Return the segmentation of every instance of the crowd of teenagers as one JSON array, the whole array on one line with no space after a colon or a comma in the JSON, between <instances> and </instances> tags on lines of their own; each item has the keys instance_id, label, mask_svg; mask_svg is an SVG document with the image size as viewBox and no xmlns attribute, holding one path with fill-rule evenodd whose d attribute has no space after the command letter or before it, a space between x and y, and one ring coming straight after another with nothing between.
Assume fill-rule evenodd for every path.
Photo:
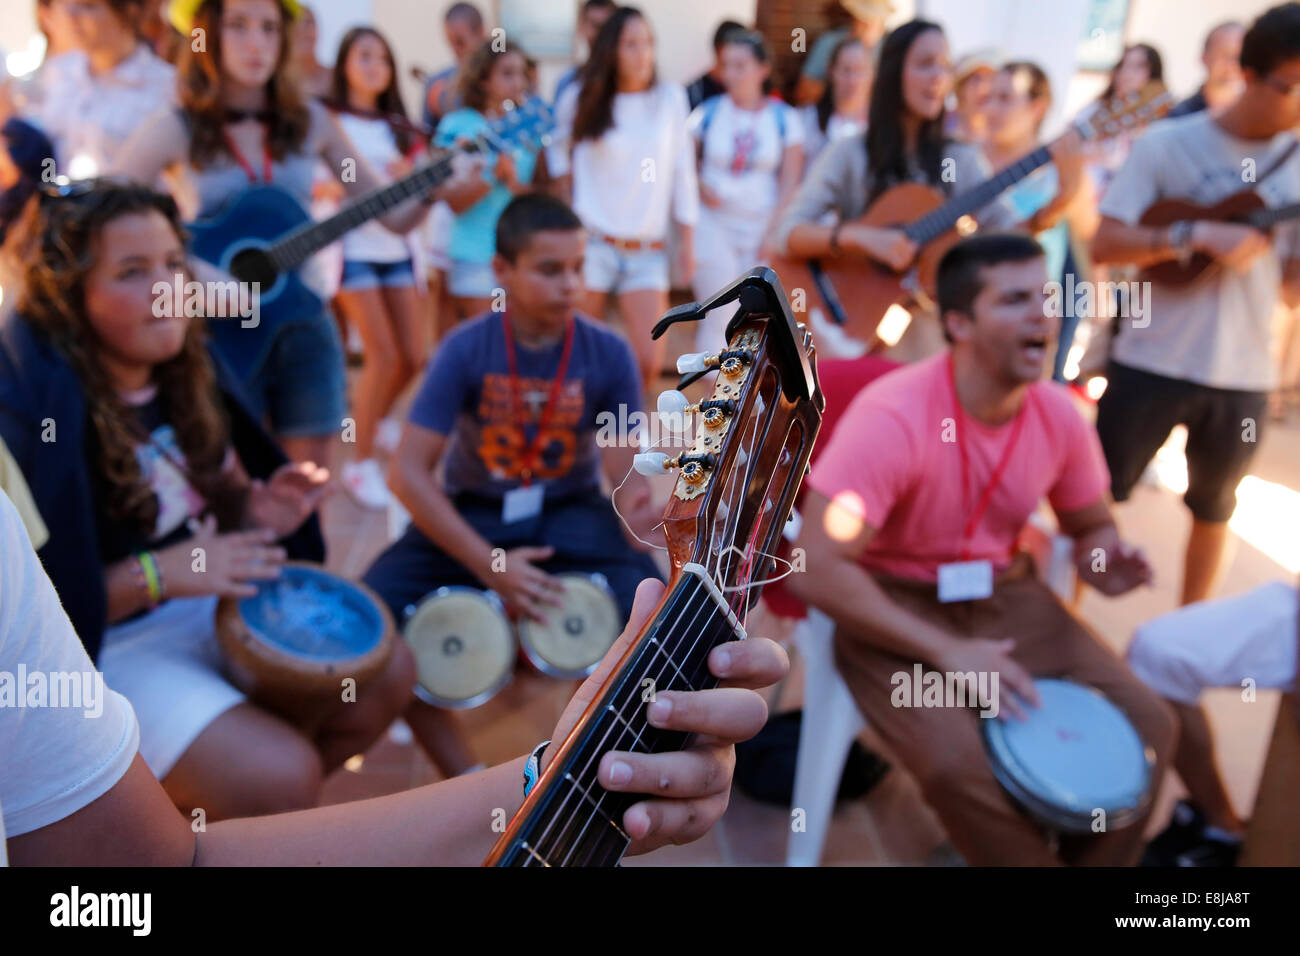
<instances>
[{"instance_id":1,"label":"crowd of teenagers","mask_svg":"<svg viewBox=\"0 0 1300 956\"><path fill-rule=\"evenodd\" d=\"M956 60L941 24L898 20L889 0L843 0L778 97L773 51L762 33L730 20L715 30L711 69L687 86L662 79L651 20L638 8L585 0L576 21L585 58L544 91L525 36L501 38L469 2L447 6L440 21L455 63L425 78L421 103L408 105L390 41L370 25L347 30L332 64L320 62L313 12L297 0L38 0L45 62L0 93L0 487L0 672L103 672L103 710L0 708L0 859L17 863L478 863L497 837L483 808L519 808L526 757L485 769L453 713L414 694L416 662L403 641L359 698L300 721L253 702L230 680L214 634L218 601L251 595L291 560L324 562L335 540L320 508L337 483L363 510L409 517L361 577L401 624L407 609L441 586L492 590L514 618L541 618L569 572L602 574L632 637L663 592L663 488L633 469L642 438L629 426L666 374L665 340L650 336L675 290L703 300L758 264L838 259L902 272L923 249L910 232L861 220L891 188L921 183L952 197L1038 150L1055 94L1041 64L979 51ZM1220 598L1237 490L1267 432L1294 410L1300 349L1289 307L1300 302L1300 232L1210 221L1140 224L1160 198L1211 204L1241 190L1244 161L1258 169L1257 193L1271 207L1300 201L1300 3L1283 3L1248 24L1220 23L1204 39L1205 83L1165 118L1094 139L1073 126L1049 144L1049 161L975 211L979 229L942 255L932 296L915 295L904 332L860 348L813 305L828 413L799 509L807 567L773 592L770 610L812 605L835 621L835 662L857 705L969 864L1232 864L1247 826L1228 796L1201 694L1212 686L1295 686L1298 599L1294 580ZM895 707L892 678L918 664L941 673L999 673L1013 718L1038 704L1035 677L1066 677L1094 687L1124 711L1152 755L1155 787L1173 770L1187 793L1154 843L1149 810L1125 827L1054 841L1021 809L995 776L972 709ZM661 693L649 721L696 735L683 752L605 754L600 786L645 795L621 820L635 853L700 837L726 810L738 744L767 722L766 689L789 668L783 646L753 637L717 648L709 662L718 690ZM303 255L288 292L259 316L158 306L157 283L225 285L228 274L191 251L215 221L239 239L241 199L276 194L321 220L435 163L443 172ZM1117 655L1074 611L1082 587L1118 597L1166 575L1119 533L1110 504L1128 499L1177 425L1186 427L1189 521L1179 609L1146 622ZM388 797L318 808L324 778L401 720L447 781ZM1050 282L1119 279L1198 255L1218 262L1199 285L1153 284L1145 323L1048 308ZM1030 518L1047 512L1074 543L1075 601L1063 600L1017 544ZM1141 43L1126 48L1085 123L1163 81L1160 52ZM692 330L695 350L718 353L731 312L719 308ZM564 740L593 692L589 684L541 739ZM544 139L508 121L530 105L547 120ZM1099 402L1084 385L1105 377Z\"/></svg>"}]
</instances>

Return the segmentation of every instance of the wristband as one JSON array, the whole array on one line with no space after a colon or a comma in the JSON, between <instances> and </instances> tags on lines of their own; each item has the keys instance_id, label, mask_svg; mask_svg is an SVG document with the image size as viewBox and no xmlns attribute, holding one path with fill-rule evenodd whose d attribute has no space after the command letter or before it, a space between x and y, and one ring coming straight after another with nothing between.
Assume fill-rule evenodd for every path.
<instances>
[{"instance_id":1,"label":"wristband","mask_svg":"<svg viewBox=\"0 0 1300 956\"><path fill-rule=\"evenodd\" d=\"M139 553L135 556L139 573L143 580L145 590L148 596L151 608L161 603L165 594L165 590L160 572L153 554L147 551Z\"/></svg>"},{"instance_id":2,"label":"wristband","mask_svg":"<svg viewBox=\"0 0 1300 956\"><path fill-rule=\"evenodd\" d=\"M526 763L524 771L524 794L526 798L534 787L540 775L540 760L542 754L551 741L547 739L537 746L532 752Z\"/></svg>"}]
</instances>

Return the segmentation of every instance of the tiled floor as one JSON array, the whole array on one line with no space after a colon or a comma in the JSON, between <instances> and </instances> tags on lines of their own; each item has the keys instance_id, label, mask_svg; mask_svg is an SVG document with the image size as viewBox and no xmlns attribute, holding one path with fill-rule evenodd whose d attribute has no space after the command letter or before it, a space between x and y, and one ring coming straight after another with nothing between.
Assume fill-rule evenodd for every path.
<instances>
[{"instance_id":1,"label":"tiled floor","mask_svg":"<svg viewBox=\"0 0 1300 956\"><path fill-rule=\"evenodd\" d=\"M897 765L866 798L839 805L830 827L822 863L829 865L896 864L960 865L935 817L920 800L915 783ZM1178 496L1163 487L1142 486L1117 512L1123 534L1145 547L1159 574L1153 587L1115 600L1088 591L1080 605L1083 616L1116 650L1123 650L1138 624L1175 606L1187 518ZM481 759L489 763L516 757L548 735L575 684L549 679L520 668L513 683L484 706L458 715ZM783 863L790 820L789 808L762 804L734 791L729 811L710 834L690 846L666 848L627 863L631 865L743 865ZM1276 695L1261 691L1258 703L1244 704L1233 690L1210 692L1207 701L1231 794L1240 813L1250 813L1277 703ZM325 801L332 803L391 792L439 779L418 748L401 738L400 729L327 780ZM332 569L349 576L359 575L382 546L387 532L383 515L362 512L343 494L336 494L324 506ZM1300 491L1300 424L1293 422L1266 432L1253 473ZM1294 579L1294 575L1245 542L1239 541L1220 593L1235 594L1272 578ZM801 706L801 665L794 654L794 669L775 708L783 711ZM777 637L789 636L779 622L752 619L751 632ZM1177 793L1166 785L1151 829L1160 828ZM880 747L868 731L862 739L869 746Z\"/></svg>"}]
</instances>

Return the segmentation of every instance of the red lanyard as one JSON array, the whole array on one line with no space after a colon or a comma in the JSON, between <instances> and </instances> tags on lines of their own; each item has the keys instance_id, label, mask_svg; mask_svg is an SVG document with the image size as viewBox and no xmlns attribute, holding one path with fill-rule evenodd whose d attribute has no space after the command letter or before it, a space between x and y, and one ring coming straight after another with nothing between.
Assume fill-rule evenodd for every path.
<instances>
[{"instance_id":1,"label":"red lanyard","mask_svg":"<svg viewBox=\"0 0 1300 956\"><path fill-rule=\"evenodd\" d=\"M530 485L533 471L540 456L545 431L556 406L567 373L574 335L574 322L571 317L566 325L565 338L559 366L547 402L537 422L537 431L522 457L521 475L524 486ZM519 383L513 335L507 313L502 313L502 320L510 378L512 413L519 426L521 437L526 436L526 423L522 410L519 394Z\"/></svg>"},{"instance_id":2,"label":"red lanyard","mask_svg":"<svg viewBox=\"0 0 1300 956\"><path fill-rule=\"evenodd\" d=\"M1027 392L1012 425L1012 431L1003 451L1002 456L969 518L963 532L961 547L961 561L967 561L970 557L970 546L973 535L988 507L994 492L1001 482L1019 438L1025 416L1025 404L1030 400ZM969 465L964 439L965 424L964 413L956 388L954 362L950 352L948 359L949 380L951 384L957 421L957 441L961 464L963 510L967 510L968 475Z\"/></svg>"},{"instance_id":3,"label":"red lanyard","mask_svg":"<svg viewBox=\"0 0 1300 956\"><path fill-rule=\"evenodd\" d=\"M259 182L256 172L235 143L227 130L223 129L223 136L228 149L236 161L246 174L250 182L255 184ZM272 157L266 138L266 130L263 126L263 182L270 183L272 179Z\"/></svg>"}]
</instances>

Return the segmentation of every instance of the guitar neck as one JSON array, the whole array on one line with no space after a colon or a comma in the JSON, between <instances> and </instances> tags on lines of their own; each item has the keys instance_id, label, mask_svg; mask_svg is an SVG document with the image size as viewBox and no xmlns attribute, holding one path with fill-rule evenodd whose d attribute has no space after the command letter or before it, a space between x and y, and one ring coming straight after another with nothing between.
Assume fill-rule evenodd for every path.
<instances>
[{"instance_id":1,"label":"guitar neck","mask_svg":"<svg viewBox=\"0 0 1300 956\"><path fill-rule=\"evenodd\" d=\"M1300 218L1300 203L1292 203L1278 207L1258 209L1248 214L1245 219L1249 225L1262 229L1267 229L1281 222Z\"/></svg>"},{"instance_id":2,"label":"guitar neck","mask_svg":"<svg viewBox=\"0 0 1300 956\"><path fill-rule=\"evenodd\" d=\"M903 231L916 243L923 245L952 229L962 217L973 213L987 204L1007 189L1050 161L1049 147L1045 145L1035 150L989 179L970 189L957 195L919 219L904 227Z\"/></svg>"},{"instance_id":3,"label":"guitar neck","mask_svg":"<svg viewBox=\"0 0 1300 956\"><path fill-rule=\"evenodd\" d=\"M268 251L277 268L285 271L295 269L315 253L358 226L377 217L413 197L426 193L451 176L453 151L444 151L438 158L391 184L347 204L337 213L322 221L309 223L281 237Z\"/></svg>"},{"instance_id":4,"label":"guitar neck","mask_svg":"<svg viewBox=\"0 0 1300 956\"><path fill-rule=\"evenodd\" d=\"M619 863L631 841L620 825L625 811L643 796L606 791L596 779L601 755L611 750L659 752L683 749L688 735L654 728L644 716L656 692L710 689L718 683L706 664L713 647L744 636L743 628L704 568L688 563L661 608L568 740L562 745L488 862L498 866L607 866Z\"/></svg>"}]
</instances>

